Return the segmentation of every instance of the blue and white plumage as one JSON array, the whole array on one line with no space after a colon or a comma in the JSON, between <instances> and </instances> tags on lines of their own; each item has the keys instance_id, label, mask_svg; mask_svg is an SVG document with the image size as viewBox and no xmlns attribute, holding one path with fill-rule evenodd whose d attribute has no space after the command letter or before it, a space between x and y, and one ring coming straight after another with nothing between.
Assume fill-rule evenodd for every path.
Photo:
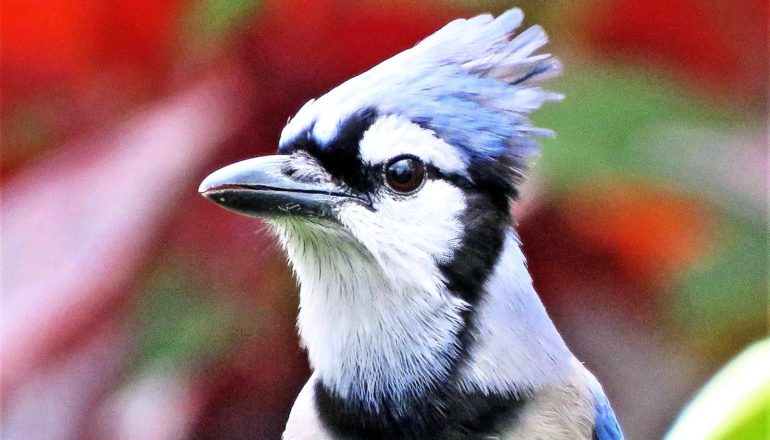
<instances>
[{"instance_id":1,"label":"blue and white plumage","mask_svg":"<svg viewBox=\"0 0 770 440\"><path fill-rule=\"evenodd\" d=\"M549 135L551 131L530 126L527 115L547 101L561 99L561 95L543 90L532 84L560 74L561 64L548 54L533 54L547 42L547 36L541 27L533 26L512 39L512 33L522 24L523 14L519 9L511 9L495 19L490 15L481 15L468 20L460 19L453 21L414 47L397 55L359 76L349 80L318 99L309 101L285 127L280 140L280 146L290 145L297 137L310 135L322 145L329 143L339 131L341 125L353 115L374 109L378 114L395 114L432 131L452 146L465 161L487 162L491 165L502 162L500 169L515 173L506 181L514 182L526 164L526 160L537 154L537 145L531 135Z\"/></svg>"},{"instance_id":2,"label":"blue and white plumage","mask_svg":"<svg viewBox=\"0 0 770 440\"><path fill-rule=\"evenodd\" d=\"M242 161L211 174L201 185L203 195L236 212L265 218L287 253L300 285L299 331L314 373L297 399L284 435L285 440L312 439L623 439L602 388L564 344L533 288L508 209L529 161L538 152L532 136L551 133L531 126L527 114L560 95L541 90L534 84L561 71L557 59L537 52L548 40L542 29L535 26L513 37L523 18L518 8L494 18L489 15L454 21L415 46L304 105L284 129L279 144L279 155Z\"/></svg>"}]
</instances>

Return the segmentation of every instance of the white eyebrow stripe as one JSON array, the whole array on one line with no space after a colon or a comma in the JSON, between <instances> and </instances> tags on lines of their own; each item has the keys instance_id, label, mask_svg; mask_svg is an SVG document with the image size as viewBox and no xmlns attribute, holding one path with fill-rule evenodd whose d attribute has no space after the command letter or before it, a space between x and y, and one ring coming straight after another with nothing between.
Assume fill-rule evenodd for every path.
<instances>
[{"instance_id":1,"label":"white eyebrow stripe","mask_svg":"<svg viewBox=\"0 0 770 440\"><path fill-rule=\"evenodd\" d=\"M467 167L460 150L437 137L433 131L421 127L402 116L396 115L386 115L378 119L364 134L360 142L360 155L363 162L373 165L386 162L394 157L404 154L410 154L418 157L425 162L433 165L443 172L467 177Z\"/></svg>"}]
</instances>

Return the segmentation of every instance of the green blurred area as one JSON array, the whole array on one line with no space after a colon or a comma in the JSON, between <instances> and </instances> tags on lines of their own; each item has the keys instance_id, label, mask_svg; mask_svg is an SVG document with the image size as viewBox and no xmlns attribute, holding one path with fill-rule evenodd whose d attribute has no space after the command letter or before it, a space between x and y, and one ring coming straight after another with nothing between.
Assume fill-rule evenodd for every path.
<instances>
[{"instance_id":1,"label":"green blurred area","mask_svg":"<svg viewBox=\"0 0 770 440\"><path fill-rule=\"evenodd\" d=\"M263 2L259 0L197 0L188 6L182 18L182 23L186 36L200 43L205 41L208 46L214 43L220 43L240 26L249 22L260 9Z\"/></svg>"},{"instance_id":2,"label":"green blurred area","mask_svg":"<svg viewBox=\"0 0 770 440\"><path fill-rule=\"evenodd\" d=\"M582 66L577 70L571 69L567 60L567 71L563 76L548 83L547 87L565 94L565 102L547 105L532 116L536 124L553 129L557 134L556 138L542 140L543 154L537 166L548 184L556 190L584 181L595 181L603 177L634 176L657 178L660 172L652 155L656 152L640 148L638 141L649 130L672 124L709 127L728 127L737 120L734 116L708 103L696 103L684 96L680 88L650 72L610 68L599 65Z\"/></svg>"},{"instance_id":3,"label":"green blurred area","mask_svg":"<svg viewBox=\"0 0 770 440\"><path fill-rule=\"evenodd\" d=\"M731 340L726 345L734 347L736 342L747 343L765 333L768 308L767 288L768 272L768 230L734 217L725 216L719 235L719 248L696 263L689 273L684 274L681 286L674 301L672 312L683 329L689 332L684 336L704 341L720 338Z\"/></svg>"},{"instance_id":4,"label":"green blurred area","mask_svg":"<svg viewBox=\"0 0 770 440\"><path fill-rule=\"evenodd\" d=\"M160 367L166 369L180 368L192 370L199 369L227 356L236 344L244 337L256 334L260 324L254 317L257 312L250 307L241 307L233 297L221 294L222 290L195 276L194 271L183 264L172 260L162 264L150 278L134 310L138 330L134 368L140 370Z\"/></svg>"},{"instance_id":5,"label":"green blurred area","mask_svg":"<svg viewBox=\"0 0 770 440\"><path fill-rule=\"evenodd\" d=\"M751 345L730 362L710 380L686 407L664 440L688 440L692 439L715 440L767 440L770 436L770 371L767 367L770 363L770 338Z\"/></svg>"},{"instance_id":6,"label":"green blurred area","mask_svg":"<svg viewBox=\"0 0 770 440\"><path fill-rule=\"evenodd\" d=\"M681 275L673 299L663 302L661 313L668 314L683 339L691 338L734 348L759 337L766 331L769 233L763 204L738 203L743 195L721 189L722 181L679 171L687 168L686 160L691 157L686 145L678 144L660 137L656 146L645 140L650 132L664 132L672 127L698 132L732 131L750 122L744 110L723 108L710 101L697 101L683 93L681 88L651 72L591 65L581 67L550 83L550 88L565 94L565 102L548 105L532 117L537 125L554 129L557 138L542 140L543 154L536 167L548 192L558 194L576 186L599 181L626 181L630 179L668 188L673 192L685 193L703 202L709 209L717 226L708 253Z\"/></svg>"}]
</instances>

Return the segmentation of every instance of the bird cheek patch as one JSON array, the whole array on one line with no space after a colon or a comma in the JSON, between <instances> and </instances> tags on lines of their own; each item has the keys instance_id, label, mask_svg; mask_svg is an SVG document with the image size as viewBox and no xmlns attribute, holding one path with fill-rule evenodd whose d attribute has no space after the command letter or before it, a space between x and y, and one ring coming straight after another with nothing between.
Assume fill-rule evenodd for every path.
<instances>
[{"instance_id":1,"label":"bird cheek patch","mask_svg":"<svg viewBox=\"0 0 770 440\"><path fill-rule=\"evenodd\" d=\"M466 206L464 194L461 190L447 182L440 180L428 180L418 192L408 197L399 197L391 194L383 193L373 202L373 210L351 203L342 207L338 214L340 222L377 257L389 261L389 265L397 264L399 270L411 271L414 265L435 266L436 263L451 257L461 238L463 229L459 219Z\"/></svg>"}]
</instances>

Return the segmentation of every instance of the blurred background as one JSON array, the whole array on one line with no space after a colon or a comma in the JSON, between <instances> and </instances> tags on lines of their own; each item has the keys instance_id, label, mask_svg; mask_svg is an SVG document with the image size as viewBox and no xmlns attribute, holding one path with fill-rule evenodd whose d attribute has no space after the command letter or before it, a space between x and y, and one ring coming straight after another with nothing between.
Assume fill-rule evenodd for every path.
<instances>
[{"instance_id":1,"label":"blurred background","mask_svg":"<svg viewBox=\"0 0 770 440\"><path fill-rule=\"evenodd\" d=\"M400 1L284 0L3 0L1 13L2 233L2 438L13 439L279 439L293 399L310 373L295 333L296 289L281 253L256 220L234 215L197 196L196 186L207 173L232 161L274 152L282 125L305 101L420 40L454 18L522 6L528 24L543 23L553 40L548 49L563 59L566 73L548 85L568 97L535 113L536 124L556 130L557 138L542 140L542 155L515 211L535 285L570 346L603 383L631 440L659 439L695 391L728 360L748 344L766 336L768 316L768 1L760 0L709 1L705 0Z\"/></svg>"}]
</instances>

